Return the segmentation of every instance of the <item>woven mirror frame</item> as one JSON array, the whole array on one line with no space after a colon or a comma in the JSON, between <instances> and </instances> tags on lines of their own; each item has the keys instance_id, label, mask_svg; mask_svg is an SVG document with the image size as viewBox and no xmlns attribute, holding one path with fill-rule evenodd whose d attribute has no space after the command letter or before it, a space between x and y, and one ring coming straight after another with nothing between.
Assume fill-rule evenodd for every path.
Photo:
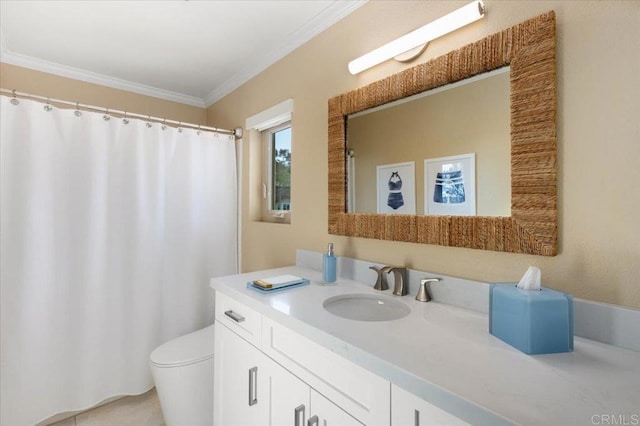
<instances>
[{"instance_id":1,"label":"woven mirror frame","mask_svg":"<svg viewBox=\"0 0 640 426\"><path fill-rule=\"evenodd\" d=\"M439 57L365 86L329 99L328 107L328 234L358 237L550 256L557 255L557 147L556 32L555 13L551 11ZM347 202L346 155L346 121L348 115L490 71L505 66L510 66L511 156L511 217L409 215L354 213L346 213Z\"/></svg>"}]
</instances>

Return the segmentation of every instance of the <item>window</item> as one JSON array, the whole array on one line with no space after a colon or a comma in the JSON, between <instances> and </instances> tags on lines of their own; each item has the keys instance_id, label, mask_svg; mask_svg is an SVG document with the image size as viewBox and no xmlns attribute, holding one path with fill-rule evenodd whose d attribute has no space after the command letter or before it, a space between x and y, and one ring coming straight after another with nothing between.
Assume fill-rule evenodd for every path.
<instances>
[{"instance_id":1,"label":"window","mask_svg":"<svg viewBox=\"0 0 640 426\"><path fill-rule=\"evenodd\" d=\"M290 223L292 205L291 192L291 177L293 134L292 129L293 99L288 99L267 109L247 118L245 127L249 134L249 162L251 168L249 174L249 216L250 220L281 223Z\"/></svg>"},{"instance_id":2,"label":"window","mask_svg":"<svg viewBox=\"0 0 640 426\"><path fill-rule=\"evenodd\" d=\"M262 219L268 221L289 222L291 206L291 162L292 134L290 121L262 131L263 145L263 215Z\"/></svg>"}]
</instances>

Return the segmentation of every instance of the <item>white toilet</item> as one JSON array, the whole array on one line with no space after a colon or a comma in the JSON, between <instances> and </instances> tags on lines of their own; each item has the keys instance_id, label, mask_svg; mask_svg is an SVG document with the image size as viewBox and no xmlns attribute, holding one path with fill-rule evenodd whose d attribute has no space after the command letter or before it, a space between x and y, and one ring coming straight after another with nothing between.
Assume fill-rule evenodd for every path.
<instances>
[{"instance_id":1,"label":"white toilet","mask_svg":"<svg viewBox=\"0 0 640 426\"><path fill-rule=\"evenodd\" d=\"M205 328L177 338L165 343L153 351L150 356L151 371L155 383L166 425L171 426L209 426L213 424L214 330L214 325Z\"/></svg>"}]
</instances>

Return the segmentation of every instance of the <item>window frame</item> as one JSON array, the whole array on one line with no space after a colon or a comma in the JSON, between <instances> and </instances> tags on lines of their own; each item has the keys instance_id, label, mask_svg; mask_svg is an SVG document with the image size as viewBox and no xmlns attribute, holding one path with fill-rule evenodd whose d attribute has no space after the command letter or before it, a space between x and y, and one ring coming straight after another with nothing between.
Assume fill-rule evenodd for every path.
<instances>
[{"instance_id":1,"label":"window frame","mask_svg":"<svg viewBox=\"0 0 640 426\"><path fill-rule=\"evenodd\" d=\"M249 174L250 186L249 200L250 204L249 213L250 219L254 221L289 224L291 220L291 210L286 214L276 213L272 210L269 215L265 203L263 186L264 180L264 171L266 159L270 157L265 153L263 132L281 125L286 122L290 122L292 137L292 156L294 141L294 124L293 120L294 102L290 97L276 104L247 118L245 122L245 128L249 135L250 153L250 162L254 168ZM293 173L290 180L293 187Z\"/></svg>"},{"instance_id":2,"label":"window frame","mask_svg":"<svg viewBox=\"0 0 640 426\"><path fill-rule=\"evenodd\" d=\"M290 119L265 129L260 132L262 148L262 179L261 183L262 187L261 217L262 221L281 223L290 223L291 211L291 205L289 210L277 210L273 209L274 196L273 173L274 163L275 159L273 149L273 135L278 132L287 129L291 129L291 151L293 151L293 130Z\"/></svg>"}]
</instances>

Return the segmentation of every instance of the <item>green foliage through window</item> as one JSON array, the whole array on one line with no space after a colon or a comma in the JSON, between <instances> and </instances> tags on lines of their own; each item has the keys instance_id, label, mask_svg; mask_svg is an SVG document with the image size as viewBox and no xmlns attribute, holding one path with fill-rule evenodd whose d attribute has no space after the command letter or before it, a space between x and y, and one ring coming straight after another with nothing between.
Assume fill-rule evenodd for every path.
<instances>
[{"instance_id":1,"label":"green foliage through window","mask_svg":"<svg viewBox=\"0 0 640 426\"><path fill-rule=\"evenodd\" d=\"M282 210L287 211L291 209L290 185L291 179L291 128L289 127L284 129L277 131L272 134L272 202L272 210Z\"/></svg>"}]
</instances>

